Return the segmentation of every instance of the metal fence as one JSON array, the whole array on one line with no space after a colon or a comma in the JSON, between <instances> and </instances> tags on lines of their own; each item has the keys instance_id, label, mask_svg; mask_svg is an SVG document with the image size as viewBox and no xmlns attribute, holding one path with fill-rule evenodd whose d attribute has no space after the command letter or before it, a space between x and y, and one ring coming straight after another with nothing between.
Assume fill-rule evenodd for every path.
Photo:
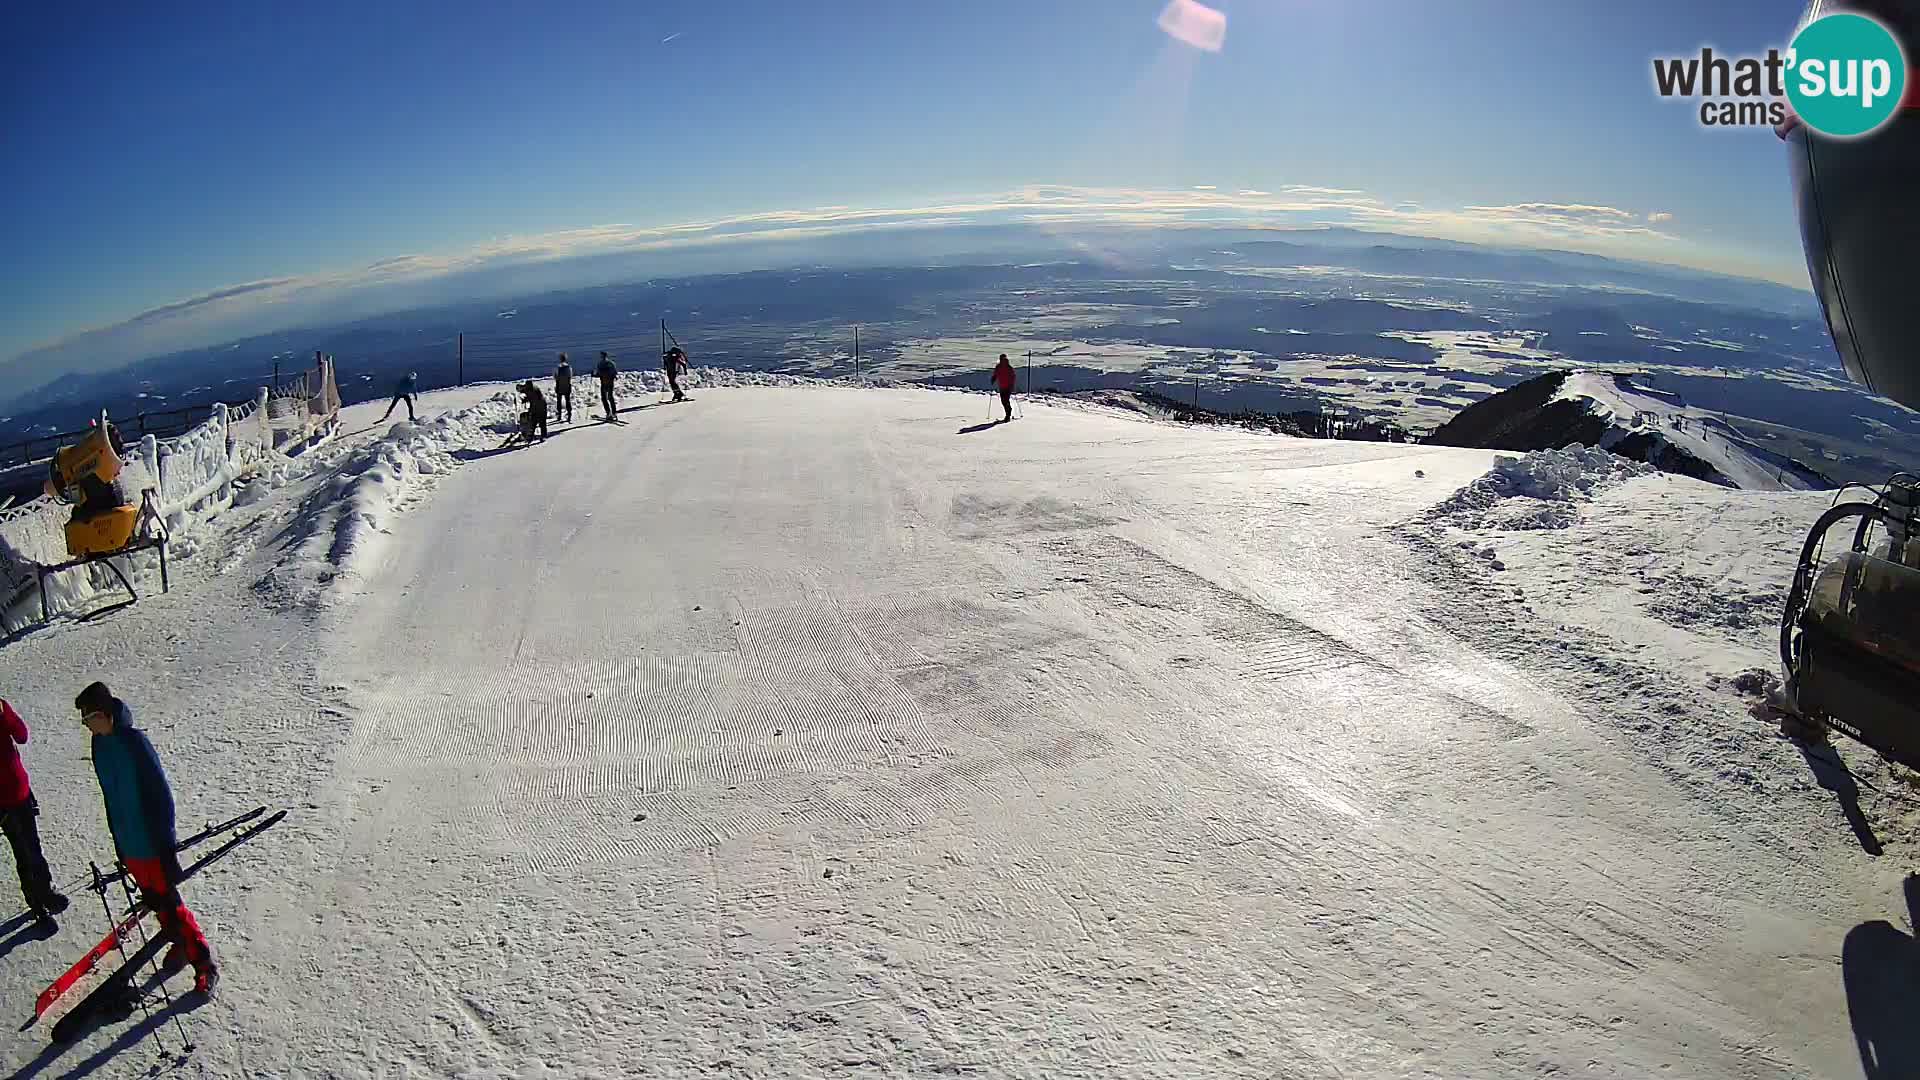
<instances>
[{"instance_id":1,"label":"metal fence","mask_svg":"<svg viewBox=\"0 0 1920 1080\"><path fill-rule=\"evenodd\" d=\"M111 418L123 437L130 443L150 434L160 439L177 437L206 421L212 414L215 403L207 402L164 411L142 412L128 418ZM62 446L71 445L88 434L90 429L80 429L73 431L35 437L0 447L0 469L20 467L47 460Z\"/></svg>"}]
</instances>

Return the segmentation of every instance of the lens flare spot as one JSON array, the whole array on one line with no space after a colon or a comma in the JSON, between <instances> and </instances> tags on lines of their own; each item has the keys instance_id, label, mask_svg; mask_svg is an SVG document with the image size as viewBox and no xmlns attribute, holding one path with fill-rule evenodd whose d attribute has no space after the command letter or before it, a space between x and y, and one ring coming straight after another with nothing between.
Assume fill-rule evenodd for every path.
<instances>
[{"instance_id":1,"label":"lens flare spot","mask_svg":"<svg viewBox=\"0 0 1920 1080\"><path fill-rule=\"evenodd\" d=\"M1226 17L1224 13L1194 0L1171 0L1158 19L1159 27L1173 38L1197 49L1213 52L1221 52L1226 34Z\"/></svg>"}]
</instances>

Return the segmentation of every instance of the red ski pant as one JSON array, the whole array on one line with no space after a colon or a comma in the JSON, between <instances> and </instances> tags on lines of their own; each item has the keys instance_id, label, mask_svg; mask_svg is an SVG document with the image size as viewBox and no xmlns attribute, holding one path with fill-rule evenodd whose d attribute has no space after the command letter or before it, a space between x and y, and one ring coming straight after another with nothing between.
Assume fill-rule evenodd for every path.
<instances>
[{"instance_id":1,"label":"red ski pant","mask_svg":"<svg viewBox=\"0 0 1920 1080\"><path fill-rule=\"evenodd\" d=\"M152 902L164 935L171 938L176 947L184 950L184 960L198 971L210 963L210 947L195 918L172 883L172 870L167 861L157 858L130 858L124 860L131 877Z\"/></svg>"}]
</instances>

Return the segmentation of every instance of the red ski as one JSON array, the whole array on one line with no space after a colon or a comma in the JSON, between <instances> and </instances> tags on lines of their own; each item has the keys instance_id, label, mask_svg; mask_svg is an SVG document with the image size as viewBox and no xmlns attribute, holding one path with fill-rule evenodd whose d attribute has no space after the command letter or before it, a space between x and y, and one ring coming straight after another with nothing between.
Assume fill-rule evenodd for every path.
<instances>
[{"instance_id":1,"label":"red ski","mask_svg":"<svg viewBox=\"0 0 1920 1080\"><path fill-rule=\"evenodd\" d=\"M117 949L119 945L132 931L146 912L143 908L137 908L134 912L108 932L106 936L84 956L37 996L34 1015L37 1021L68 990L92 971L99 961Z\"/></svg>"}]
</instances>

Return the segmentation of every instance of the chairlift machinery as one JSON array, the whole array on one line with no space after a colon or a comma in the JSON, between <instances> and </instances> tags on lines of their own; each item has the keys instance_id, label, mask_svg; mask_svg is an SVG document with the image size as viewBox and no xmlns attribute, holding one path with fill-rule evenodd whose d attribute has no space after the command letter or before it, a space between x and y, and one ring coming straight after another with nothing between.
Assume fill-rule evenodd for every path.
<instances>
[{"instance_id":1,"label":"chairlift machinery","mask_svg":"<svg viewBox=\"0 0 1920 1080\"><path fill-rule=\"evenodd\" d=\"M1815 522L1802 548L1779 628L1784 681L1780 704L1790 712L1858 740L1891 759L1920 770L1920 509L1920 477L1903 472L1862 496L1843 488L1832 507ZM1903 106L1881 129L1860 138L1828 138L1791 119L1777 131L1787 143L1804 249L1814 291L1843 364L1852 380L1909 408L1920 409L1920 320L1911 301L1912 284L1920 270L1920 88L1910 86ZM1842 10L1875 17L1905 43L1907 56L1920 58L1920 0L1812 0L1799 25ZM1841 525L1850 526L1846 550L1829 552L1828 536Z\"/></svg>"}]
</instances>

